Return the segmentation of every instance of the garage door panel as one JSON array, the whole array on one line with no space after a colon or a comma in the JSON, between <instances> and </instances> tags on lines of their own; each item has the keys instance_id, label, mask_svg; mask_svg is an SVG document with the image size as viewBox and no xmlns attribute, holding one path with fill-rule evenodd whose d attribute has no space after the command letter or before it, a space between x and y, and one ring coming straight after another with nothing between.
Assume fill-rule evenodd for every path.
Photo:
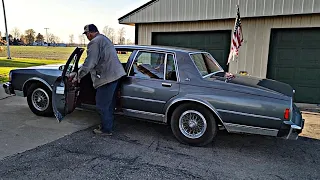
<instances>
[{"instance_id":1,"label":"garage door panel","mask_svg":"<svg viewBox=\"0 0 320 180\"><path fill-rule=\"evenodd\" d=\"M295 47L295 43L297 42L300 42L302 38L302 34L298 32L298 33L294 31L285 31L281 34L278 34L275 36L277 43L279 47Z\"/></svg>"},{"instance_id":2,"label":"garage door panel","mask_svg":"<svg viewBox=\"0 0 320 180\"><path fill-rule=\"evenodd\" d=\"M286 31L286 32L284 31L283 33L279 35L280 37L278 41L280 45L293 42L301 41L302 37L301 36L302 34L298 32L292 31Z\"/></svg>"},{"instance_id":3,"label":"garage door panel","mask_svg":"<svg viewBox=\"0 0 320 180\"><path fill-rule=\"evenodd\" d=\"M286 81L290 80L294 78L294 76L295 72L294 74L295 69L292 67L293 68L283 67L284 68L279 67L281 68L276 68L275 70L275 74L278 79L282 81Z\"/></svg>"},{"instance_id":4,"label":"garage door panel","mask_svg":"<svg viewBox=\"0 0 320 180\"><path fill-rule=\"evenodd\" d=\"M225 55L225 51L223 50L211 49L208 51L213 52L212 55L216 60L216 56L217 57L221 59L225 59L226 58Z\"/></svg>"},{"instance_id":5,"label":"garage door panel","mask_svg":"<svg viewBox=\"0 0 320 180\"><path fill-rule=\"evenodd\" d=\"M202 50L206 51L212 54L214 58L215 58L225 71L228 71L227 60L230 49L231 31L193 31L189 32L152 32L152 45L160 45L173 46L190 48Z\"/></svg>"},{"instance_id":6,"label":"garage door panel","mask_svg":"<svg viewBox=\"0 0 320 180\"><path fill-rule=\"evenodd\" d=\"M298 73L296 73L298 77L296 77L297 80L304 81L312 81L312 83L319 84L320 84L320 72L318 68L312 68L314 69L308 68L299 68Z\"/></svg>"},{"instance_id":7,"label":"garage door panel","mask_svg":"<svg viewBox=\"0 0 320 180\"><path fill-rule=\"evenodd\" d=\"M320 99L320 92L319 87L302 86L294 86L296 92L304 92L302 93L296 94L295 99L295 101L301 102L314 102Z\"/></svg>"},{"instance_id":8,"label":"garage door panel","mask_svg":"<svg viewBox=\"0 0 320 180\"><path fill-rule=\"evenodd\" d=\"M319 30L318 31L315 27L315 29L311 29L307 32L308 31L303 32L303 34L302 41L305 42L311 41L312 42L320 42L320 37L318 36Z\"/></svg>"},{"instance_id":9,"label":"garage door panel","mask_svg":"<svg viewBox=\"0 0 320 180\"><path fill-rule=\"evenodd\" d=\"M320 103L320 60L319 56L320 50L320 28L298 28L296 29L273 29L271 32L271 37L270 46L267 78L273 79L290 84L296 91L295 98L295 102L310 103Z\"/></svg>"},{"instance_id":10,"label":"garage door panel","mask_svg":"<svg viewBox=\"0 0 320 180\"><path fill-rule=\"evenodd\" d=\"M314 49L304 48L306 49L301 49L301 52L300 52L302 56L302 61L299 61L301 65L305 64L307 66L315 66L320 67L320 52L320 48L318 49ZM320 46L320 44L318 45ZM318 53L319 55L317 55Z\"/></svg>"},{"instance_id":11,"label":"garage door panel","mask_svg":"<svg viewBox=\"0 0 320 180\"><path fill-rule=\"evenodd\" d=\"M280 48L282 49L278 49L275 63L279 65L281 64L285 64L286 65L291 64L294 59L295 61L295 55L296 57L299 53L300 52L296 52L296 48Z\"/></svg>"}]
</instances>

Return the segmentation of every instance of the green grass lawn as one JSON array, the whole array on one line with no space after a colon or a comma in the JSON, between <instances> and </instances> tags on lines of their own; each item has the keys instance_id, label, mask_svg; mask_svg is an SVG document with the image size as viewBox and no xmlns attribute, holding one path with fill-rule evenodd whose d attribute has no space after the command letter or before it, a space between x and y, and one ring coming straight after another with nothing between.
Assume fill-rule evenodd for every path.
<instances>
[{"instance_id":1,"label":"green grass lawn","mask_svg":"<svg viewBox=\"0 0 320 180\"><path fill-rule=\"evenodd\" d=\"M9 60L5 58L0 58L0 83L2 83L8 81L8 77L10 70L17 68L21 68L33 66L37 66L51 64L62 64L66 62L66 60L54 60L40 59L22 58L16 58Z\"/></svg>"},{"instance_id":2,"label":"green grass lawn","mask_svg":"<svg viewBox=\"0 0 320 180\"><path fill-rule=\"evenodd\" d=\"M10 51L11 57L18 58L24 58L43 59L47 59L56 60L67 59L76 47L53 47L33 46L10 46ZM1 52L0 53L0 57L7 57L7 50L6 46L1 46L6 50Z\"/></svg>"},{"instance_id":3,"label":"green grass lawn","mask_svg":"<svg viewBox=\"0 0 320 180\"><path fill-rule=\"evenodd\" d=\"M8 77L10 70L17 68L22 68L27 67L44 65L51 64L64 64L67 60L75 48L73 47L51 47L29 46L11 46L10 49L12 60L7 59L7 52L5 47L5 51L0 52L0 83L8 81ZM121 62L126 62L130 54L117 54ZM84 62L87 55L85 51L81 56L80 63Z\"/></svg>"}]
</instances>

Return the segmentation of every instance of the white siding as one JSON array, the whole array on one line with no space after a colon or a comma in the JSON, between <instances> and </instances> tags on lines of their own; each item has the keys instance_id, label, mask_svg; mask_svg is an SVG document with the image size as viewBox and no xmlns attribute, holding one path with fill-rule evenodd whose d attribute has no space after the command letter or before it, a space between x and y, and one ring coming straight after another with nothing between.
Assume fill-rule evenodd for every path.
<instances>
[{"instance_id":1,"label":"white siding","mask_svg":"<svg viewBox=\"0 0 320 180\"><path fill-rule=\"evenodd\" d=\"M320 13L320 0L159 0L137 11L123 17L119 21L120 24L142 23L161 22L185 21L210 20L234 18L236 15L236 5L239 4L241 17L250 17L273 16L282 15L301 14Z\"/></svg>"},{"instance_id":2,"label":"white siding","mask_svg":"<svg viewBox=\"0 0 320 180\"><path fill-rule=\"evenodd\" d=\"M259 18L247 18L242 20L244 39L245 41L240 49L239 56L239 60L230 62L230 72L237 73L243 70L254 76L265 78L266 76L269 51L269 45L271 32L271 28L291 28L314 27L320 27L320 15L296 15L294 16L273 17ZM187 31L219 30L229 30L233 29L234 23L234 18L229 20L200 21L194 22L154 23L152 24L139 24L138 41L139 45L151 45L151 32L164 32Z\"/></svg>"}]
</instances>

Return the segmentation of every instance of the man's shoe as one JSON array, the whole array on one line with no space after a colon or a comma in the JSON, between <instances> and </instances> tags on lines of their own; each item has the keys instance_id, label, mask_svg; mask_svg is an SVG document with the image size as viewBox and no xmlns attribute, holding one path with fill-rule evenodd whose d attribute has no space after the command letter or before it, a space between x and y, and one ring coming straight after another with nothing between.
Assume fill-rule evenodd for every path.
<instances>
[{"instance_id":1,"label":"man's shoe","mask_svg":"<svg viewBox=\"0 0 320 180\"><path fill-rule=\"evenodd\" d=\"M110 136L113 134L110 132L102 132L100 128L99 129L95 129L92 131L96 134L98 134Z\"/></svg>"}]
</instances>

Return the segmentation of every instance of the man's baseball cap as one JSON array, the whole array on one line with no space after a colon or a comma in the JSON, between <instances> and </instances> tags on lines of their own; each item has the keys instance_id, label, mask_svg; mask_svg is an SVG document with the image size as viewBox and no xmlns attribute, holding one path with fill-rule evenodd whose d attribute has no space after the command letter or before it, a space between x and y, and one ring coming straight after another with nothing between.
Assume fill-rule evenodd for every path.
<instances>
[{"instance_id":1,"label":"man's baseball cap","mask_svg":"<svg viewBox=\"0 0 320 180\"><path fill-rule=\"evenodd\" d=\"M88 32L98 32L98 28L93 24L87 24L89 25L85 25L83 34L86 34Z\"/></svg>"}]
</instances>

